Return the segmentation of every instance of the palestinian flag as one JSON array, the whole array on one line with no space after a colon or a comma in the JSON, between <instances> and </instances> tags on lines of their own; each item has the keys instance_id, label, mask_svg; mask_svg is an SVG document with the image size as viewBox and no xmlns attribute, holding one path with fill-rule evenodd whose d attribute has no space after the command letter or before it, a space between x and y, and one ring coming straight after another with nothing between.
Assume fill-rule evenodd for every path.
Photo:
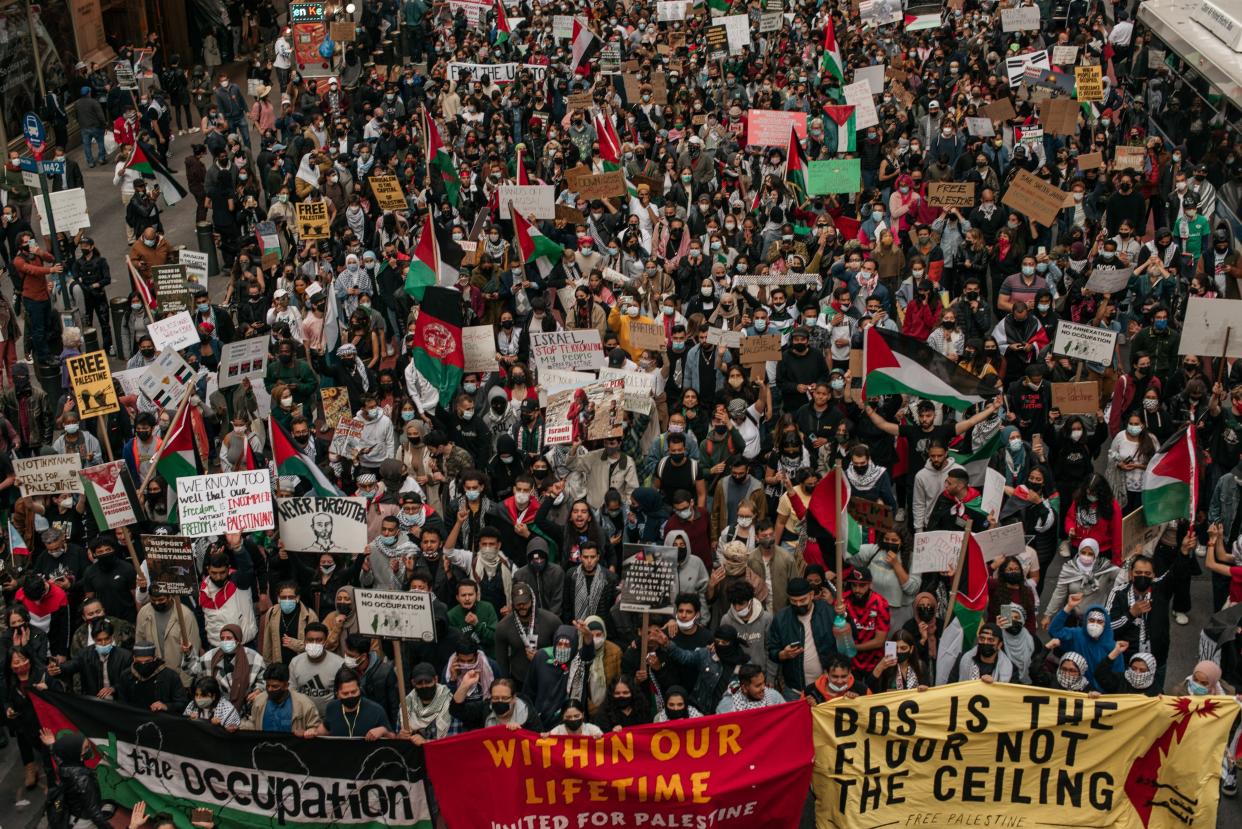
<instances>
[{"instance_id":1,"label":"palestinian flag","mask_svg":"<svg viewBox=\"0 0 1242 829\"><path fill-rule=\"evenodd\" d=\"M985 479L985 471L988 467L991 459L997 455L1003 447L1003 424L998 423L988 437L978 446L969 450L964 448L965 440L963 435L958 441L958 447L950 446L949 457L968 471L972 485L981 486ZM986 420L971 430L972 439L977 431L983 428L989 422ZM994 415L995 420L1000 420Z\"/></svg>"},{"instance_id":2,"label":"palestinian flag","mask_svg":"<svg viewBox=\"0 0 1242 829\"><path fill-rule=\"evenodd\" d=\"M30 552L23 538L16 528L11 519L8 522L8 538L10 555L15 559L18 557L29 558Z\"/></svg>"},{"instance_id":3,"label":"palestinian flag","mask_svg":"<svg viewBox=\"0 0 1242 829\"><path fill-rule=\"evenodd\" d=\"M835 153L845 153L856 152L856 107L852 105L825 105L823 109L825 113L836 126L836 145L831 148Z\"/></svg>"},{"instance_id":4,"label":"palestinian flag","mask_svg":"<svg viewBox=\"0 0 1242 829\"><path fill-rule=\"evenodd\" d=\"M1032 336L1026 341L1026 345L1034 345L1037 352L1043 350L1049 345L1050 341L1047 329L1040 323L1038 328ZM992 335L997 343L1001 355L1005 354L1010 344L1005 329L1005 320L1003 319L993 328Z\"/></svg>"},{"instance_id":5,"label":"palestinian flag","mask_svg":"<svg viewBox=\"0 0 1242 829\"><path fill-rule=\"evenodd\" d=\"M561 261L565 249L541 233L538 228L519 213L510 203L510 212L515 231L516 243L521 260L525 263L535 263L542 259L550 267Z\"/></svg>"},{"instance_id":6,"label":"palestinian flag","mask_svg":"<svg viewBox=\"0 0 1242 829\"><path fill-rule=\"evenodd\" d=\"M424 220L424 226L409 263L404 286L406 293L418 300L422 299L425 287L441 284L452 285L456 283L463 255L462 249L451 238L444 238L428 212Z\"/></svg>"},{"instance_id":7,"label":"palestinian flag","mask_svg":"<svg viewBox=\"0 0 1242 829\"><path fill-rule=\"evenodd\" d=\"M187 195L188 191L177 182L172 171L157 158L153 152L149 152L141 143L135 143L133 151L129 160L126 164L126 169L132 169L138 172L145 178L153 178L159 186L167 206L171 207Z\"/></svg>"},{"instance_id":8,"label":"palestinian flag","mask_svg":"<svg viewBox=\"0 0 1242 829\"><path fill-rule=\"evenodd\" d=\"M572 73L578 73L602 50L602 41L589 27L586 20L580 17L574 17L573 21L571 47L571 60L570 69Z\"/></svg>"},{"instance_id":9,"label":"palestinian flag","mask_svg":"<svg viewBox=\"0 0 1242 829\"><path fill-rule=\"evenodd\" d=\"M509 41L511 34L511 29L505 12L501 0L495 0L494 4L495 20L495 34L493 42L495 46L499 46Z\"/></svg>"},{"instance_id":10,"label":"palestinian flag","mask_svg":"<svg viewBox=\"0 0 1242 829\"><path fill-rule=\"evenodd\" d=\"M188 404L178 408L157 453L156 470L166 483L170 493L176 493L176 482L179 478L192 476L200 474L194 438L194 428ZM169 513L169 523L177 523L177 508L175 494Z\"/></svg>"},{"instance_id":11,"label":"palestinian flag","mask_svg":"<svg viewBox=\"0 0 1242 829\"><path fill-rule=\"evenodd\" d=\"M805 153L800 142L795 128L791 126L786 158L784 179L794 195L795 201L800 204L806 201L807 196L808 172L809 164Z\"/></svg>"},{"instance_id":12,"label":"palestinian flag","mask_svg":"<svg viewBox=\"0 0 1242 829\"><path fill-rule=\"evenodd\" d=\"M941 15L938 11L934 13L915 14L905 13L902 21L906 32L913 32L930 29L938 28L941 24Z\"/></svg>"},{"instance_id":13,"label":"palestinian flag","mask_svg":"<svg viewBox=\"0 0 1242 829\"><path fill-rule=\"evenodd\" d=\"M149 309L154 309L157 304L157 298L151 287L145 279L140 275L127 257L127 265L136 291Z\"/></svg>"},{"instance_id":14,"label":"palestinian flag","mask_svg":"<svg viewBox=\"0 0 1242 829\"><path fill-rule=\"evenodd\" d=\"M292 438L282 425L273 418L268 418L271 429L271 453L277 476L293 476L310 481L316 494L323 497L343 497L344 493L335 486L312 460L299 452Z\"/></svg>"},{"instance_id":15,"label":"palestinian flag","mask_svg":"<svg viewBox=\"0 0 1242 829\"><path fill-rule=\"evenodd\" d=\"M464 374L464 355L462 347L462 317L460 292L452 289L435 286L425 289L416 322L412 352L415 369L439 390L440 406L448 408Z\"/></svg>"},{"instance_id":16,"label":"palestinian flag","mask_svg":"<svg viewBox=\"0 0 1242 829\"><path fill-rule=\"evenodd\" d=\"M988 583L989 571L980 548L972 532L968 539L966 555L962 563L953 615L962 627L963 637L963 649L973 647L980 623L988 605Z\"/></svg>"},{"instance_id":17,"label":"palestinian flag","mask_svg":"<svg viewBox=\"0 0 1242 829\"><path fill-rule=\"evenodd\" d=\"M707 0L707 6L711 9L718 12L727 13L730 9L732 4L732 0Z\"/></svg>"},{"instance_id":18,"label":"palestinian flag","mask_svg":"<svg viewBox=\"0 0 1242 829\"><path fill-rule=\"evenodd\" d=\"M524 158L524 153L517 153L515 160L515 183L520 186L530 185L530 180L526 168Z\"/></svg>"},{"instance_id":19,"label":"palestinian flag","mask_svg":"<svg viewBox=\"0 0 1242 829\"><path fill-rule=\"evenodd\" d=\"M959 412L996 395L996 388L984 383L932 349L927 344L909 336L875 327L867 328L864 340L864 398L888 394L908 394L939 402Z\"/></svg>"},{"instance_id":20,"label":"palestinian flag","mask_svg":"<svg viewBox=\"0 0 1242 829\"><path fill-rule=\"evenodd\" d=\"M593 118L599 144L599 154L603 164L604 170L609 172L621 169L621 145L615 128L608 117L601 111L597 110Z\"/></svg>"},{"instance_id":21,"label":"palestinian flag","mask_svg":"<svg viewBox=\"0 0 1242 829\"><path fill-rule=\"evenodd\" d=\"M824 32L823 45L823 52L821 62L821 72L833 75L840 83L844 83L843 64L840 51L835 34L833 19L829 16Z\"/></svg>"},{"instance_id":22,"label":"palestinian flag","mask_svg":"<svg viewBox=\"0 0 1242 829\"><path fill-rule=\"evenodd\" d=\"M436 126L425 107L422 111L424 146L424 161L429 172L434 169L439 173L436 179L454 207L458 206L458 201L461 184L459 175L450 153L443 143Z\"/></svg>"},{"instance_id":23,"label":"palestinian flag","mask_svg":"<svg viewBox=\"0 0 1242 829\"><path fill-rule=\"evenodd\" d=\"M1144 471L1142 493L1144 517L1148 527L1182 519L1194 519L1198 503L1198 449L1197 433L1193 424L1188 424L1172 436L1153 457Z\"/></svg>"},{"instance_id":24,"label":"palestinian flag","mask_svg":"<svg viewBox=\"0 0 1242 829\"><path fill-rule=\"evenodd\" d=\"M816 542L827 569L835 569L835 542L843 533L846 541L846 556L859 552L864 536L862 527L849 516L846 506L851 496L851 488L843 470L832 469L823 477L813 492L808 507L806 518L806 531L808 539Z\"/></svg>"}]
</instances>

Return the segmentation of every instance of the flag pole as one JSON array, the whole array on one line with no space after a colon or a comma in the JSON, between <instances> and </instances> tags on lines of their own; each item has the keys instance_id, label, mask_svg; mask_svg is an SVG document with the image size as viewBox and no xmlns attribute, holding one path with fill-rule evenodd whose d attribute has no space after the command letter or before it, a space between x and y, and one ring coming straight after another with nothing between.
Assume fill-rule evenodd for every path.
<instances>
[{"instance_id":1,"label":"flag pole","mask_svg":"<svg viewBox=\"0 0 1242 829\"><path fill-rule=\"evenodd\" d=\"M951 621L956 602L958 589L963 568L965 564L973 522L973 519L967 518L963 533L963 537L957 563L952 580L949 595L949 599L944 619L945 627Z\"/></svg>"},{"instance_id":2,"label":"flag pole","mask_svg":"<svg viewBox=\"0 0 1242 829\"><path fill-rule=\"evenodd\" d=\"M143 278L137 271L132 262L128 254L125 256L127 266L131 274L131 280L138 280ZM143 298L142 304L147 316L149 322L155 322L149 305L143 297L143 292L138 291L140 298ZM137 283L135 282L133 287L137 288Z\"/></svg>"},{"instance_id":3,"label":"flag pole","mask_svg":"<svg viewBox=\"0 0 1242 829\"><path fill-rule=\"evenodd\" d=\"M838 504L838 511L836 533L836 559L835 563L836 575L837 600L842 601L844 596L843 589L843 576L846 527L845 522L846 511L843 497L844 493L842 464L839 458L835 462L834 475L834 497Z\"/></svg>"},{"instance_id":4,"label":"flag pole","mask_svg":"<svg viewBox=\"0 0 1242 829\"><path fill-rule=\"evenodd\" d=\"M168 443L166 434L153 458L149 469L143 478L137 494L139 504L145 508L146 490L147 485L155 474L158 462L162 457ZM174 415L170 421L170 425L177 423L189 402L191 392L188 387ZM194 440L193 430L191 430L191 440Z\"/></svg>"}]
</instances>

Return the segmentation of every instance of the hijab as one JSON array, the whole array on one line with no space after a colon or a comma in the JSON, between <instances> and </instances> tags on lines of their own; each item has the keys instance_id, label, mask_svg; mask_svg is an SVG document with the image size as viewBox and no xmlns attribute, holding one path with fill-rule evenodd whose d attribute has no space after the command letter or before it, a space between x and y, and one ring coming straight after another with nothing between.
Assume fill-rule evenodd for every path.
<instances>
[{"instance_id":1,"label":"hijab","mask_svg":"<svg viewBox=\"0 0 1242 829\"><path fill-rule=\"evenodd\" d=\"M1021 605L1014 603L1007 603L1000 606L999 614L1009 619L1016 613L1020 619L1019 628L1016 633L1011 633L1007 624L1002 630L1004 650L1014 664L1015 674L1019 682L1026 683L1030 681L1029 670L1035 648L1035 642L1025 627L1026 615Z\"/></svg>"},{"instance_id":2,"label":"hijab","mask_svg":"<svg viewBox=\"0 0 1242 829\"><path fill-rule=\"evenodd\" d=\"M238 712L243 711L249 690L250 668L241 628L234 623L222 627L221 632L232 632L238 648L231 654L226 654L221 648L217 647L211 659L212 674L217 672L218 668L230 673L230 680L228 698Z\"/></svg>"}]
</instances>

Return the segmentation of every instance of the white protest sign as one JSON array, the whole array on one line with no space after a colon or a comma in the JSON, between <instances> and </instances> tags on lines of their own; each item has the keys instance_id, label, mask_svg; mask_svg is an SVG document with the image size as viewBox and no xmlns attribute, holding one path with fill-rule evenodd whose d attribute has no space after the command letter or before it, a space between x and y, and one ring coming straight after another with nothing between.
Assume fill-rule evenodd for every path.
<instances>
[{"instance_id":1,"label":"white protest sign","mask_svg":"<svg viewBox=\"0 0 1242 829\"><path fill-rule=\"evenodd\" d=\"M745 14L714 17L713 23L725 26L728 38L730 54L739 54L751 43L749 23L749 16Z\"/></svg>"},{"instance_id":2,"label":"white protest sign","mask_svg":"<svg viewBox=\"0 0 1242 829\"><path fill-rule=\"evenodd\" d=\"M270 471L266 469L255 470L183 477L177 480L177 503L182 534L191 537L206 537L231 532L245 533L275 528Z\"/></svg>"},{"instance_id":3,"label":"white protest sign","mask_svg":"<svg viewBox=\"0 0 1242 829\"><path fill-rule=\"evenodd\" d=\"M621 380L623 384L623 399L625 410L641 414L650 414L654 405L654 399L656 392L656 375L641 371L627 371L619 369L604 368L600 370L599 377L600 381L613 380Z\"/></svg>"},{"instance_id":4,"label":"white protest sign","mask_svg":"<svg viewBox=\"0 0 1242 829\"><path fill-rule=\"evenodd\" d=\"M462 327L462 345L464 357L464 372L468 374L492 372L496 371L498 367L495 334L493 326L489 325Z\"/></svg>"},{"instance_id":5,"label":"white protest sign","mask_svg":"<svg viewBox=\"0 0 1242 829\"><path fill-rule=\"evenodd\" d=\"M200 342L197 329L188 311L182 311L163 319L152 322L148 325L148 330L158 350L177 350L194 345Z\"/></svg>"},{"instance_id":6,"label":"white protest sign","mask_svg":"<svg viewBox=\"0 0 1242 829\"><path fill-rule=\"evenodd\" d=\"M1011 555L1016 556L1021 554L1026 546L1024 529L1022 523L1012 523L990 529L986 531L973 534L973 538L979 546L985 562Z\"/></svg>"},{"instance_id":7,"label":"white protest sign","mask_svg":"<svg viewBox=\"0 0 1242 829\"><path fill-rule=\"evenodd\" d=\"M1051 62L1058 66L1067 67L1075 64L1077 59L1078 46L1068 45L1057 45L1052 48Z\"/></svg>"},{"instance_id":8,"label":"white protest sign","mask_svg":"<svg viewBox=\"0 0 1242 829\"><path fill-rule=\"evenodd\" d=\"M520 71L527 71L531 72L536 82L541 82L546 78L547 67L542 65L509 63L497 64L481 64L458 62L450 62L447 66L448 79L456 83L460 82L463 76L467 74L474 80L480 80L484 77L490 78L491 83L499 85L514 83Z\"/></svg>"},{"instance_id":9,"label":"white protest sign","mask_svg":"<svg viewBox=\"0 0 1242 829\"><path fill-rule=\"evenodd\" d=\"M188 389L196 373L176 351L169 349L161 352L152 363L146 366L138 382L139 391L160 409L175 408Z\"/></svg>"},{"instance_id":10,"label":"white protest sign","mask_svg":"<svg viewBox=\"0 0 1242 829\"><path fill-rule=\"evenodd\" d=\"M1094 267L1085 287L1096 293L1116 293L1125 289L1133 274L1133 268L1108 268Z\"/></svg>"},{"instance_id":11,"label":"white protest sign","mask_svg":"<svg viewBox=\"0 0 1242 829\"><path fill-rule=\"evenodd\" d=\"M673 22L685 20L687 12L687 4L686 0L659 0L657 4L658 22Z\"/></svg>"},{"instance_id":12,"label":"white protest sign","mask_svg":"<svg viewBox=\"0 0 1242 829\"><path fill-rule=\"evenodd\" d=\"M455 10L463 10L468 23L473 26L477 26L482 20L486 12L492 8L492 4L486 0L447 0L448 5Z\"/></svg>"},{"instance_id":13,"label":"white protest sign","mask_svg":"<svg viewBox=\"0 0 1242 829\"><path fill-rule=\"evenodd\" d=\"M184 265L187 282L201 285L205 287L208 285L208 253L183 249L179 253L178 257L180 264Z\"/></svg>"},{"instance_id":14,"label":"white protest sign","mask_svg":"<svg viewBox=\"0 0 1242 829\"><path fill-rule=\"evenodd\" d=\"M855 106L855 122L856 130L878 125L878 114L873 100L870 83L866 80L861 80L844 87L843 91L846 104Z\"/></svg>"},{"instance_id":15,"label":"white protest sign","mask_svg":"<svg viewBox=\"0 0 1242 829\"><path fill-rule=\"evenodd\" d=\"M20 490L24 496L83 492L82 482L78 474L82 469L82 458L77 452L71 454L39 455L29 458L14 459L12 463Z\"/></svg>"},{"instance_id":16,"label":"white protest sign","mask_svg":"<svg viewBox=\"0 0 1242 829\"><path fill-rule=\"evenodd\" d=\"M220 387L224 388L239 384L245 379L260 380L265 376L269 353L267 337L256 337L224 344L221 349L218 377Z\"/></svg>"},{"instance_id":17,"label":"white protest sign","mask_svg":"<svg viewBox=\"0 0 1242 829\"><path fill-rule=\"evenodd\" d=\"M1062 320L1058 322L1052 350L1053 355L1061 355L1098 364L1109 364L1113 356L1117 339L1117 332L1108 329L1074 323Z\"/></svg>"},{"instance_id":18,"label":"white protest sign","mask_svg":"<svg viewBox=\"0 0 1242 829\"><path fill-rule=\"evenodd\" d=\"M602 344L599 332L594 329L585 329L554 332L530 332L530 349L533 362L537 369L590 370L603 368L605 364Z\"/></svg>"},{"instance_id":19,"label":"white protest sign","mask_svg":"<svg viewBox=\"0 0 1242 829\"><path fill-rule=\"evenodd\" d=\"M52 212L58 233L75 233L79 230L90 227L90 219L87 206L86 191L82 187L48 193ZM43 235L50 235L47 219L40 210L40 226Z\"/></svg>"},{"instance_id":20,"label":"white protest sign","mask_svg":"<svg viewBox=\"0 0 1242 829\"><path fill-rule=\"evenodd\" d=\"M993 124L989 118L983 117L967 117L966 120L969 133L975 137L991 137L995 135Z\"/></svg>"},{"instance_id":21,"label":"white protest sign","mask_svg":"<svg viewBox=\"0 0 1242 829\"><path fill-rule=\"evenodd\" d=\"M550 369L541 369L537 372L540 389L550 395L563 391L585 386L597 380L594 375L585 372ZM543 401L543 405L547 405L547 401Z\"/></svg>"},{"instance_id":22,"label":"white protest sign","mask_svg":"<svg viewBox=\"0 0 1242 829\"><path fill-rule=\"evenodd\" d=\"M552 20L552 33L554 38L568 40L573 38L573 15L553 15Z\"/></svg>"},{"instance_id":23,"label":"white protest sign","mask_svg":"<svg viewBox=\"0 0 1242 829\"><path fill-rule=\"evenodd\" d=\"M1002 31L1008 33L1022 31L1038 30L1040 26L1040 12L1037 6L1021 6L1019 7L1001 9Z\"/></svg>"},{"instance_id":24,"label":"white protest sign","mask_svg":"<svg viewBox=\"0 0 1242 829\"><path fill-rule=\"evenodd\" d=\"M1005 477L1002 473L989 467L985 469L984 487L981 497L980 509L986 515L992 516L993 520L999 515L1004 496Z\"/></svg>"},{"instance_id":25,"label":"white protest sign","mask_svg":"<svg viewBox=\"0 0 1242 829\"><path fill-rule=\"evenodd\" d=\"M959 531L933 531L915 534L910 569L911 574L917 574L935 572L943 572L955 567L960 556L963 533Z\"/></svg>"},{"instance_id":26,"label":"white protest sign","mask_svg":"<svg viewBox=\"0 0 1242 829\"><path fill-rule=\"evenodd\" d=\"M551 185L500 185L499 190L499 214L508 218L510 203L524 218L547 219L555 219L555 187Z\"/></svg>"},{"instance_id":27,"label":"white protest sign","mask_svg":"<svg viewBox=\"0 0 1242 829\"><path fill-rule=\"evenodd\" d=\"M741 348L742 330L727 330L719 328L710 327L708 330L707 339L708 343L725 347L726 348Z\"/></svg>"},{"instance_id":28,"label":"white protest sign","mask_svg":"<svg viewBox=\"0 0 1242 829\"><path fill-rule=\"evenodd\" d=\"M1242 300L1197 297L1191 296L1188 303L1178 354L1219 357L1226 348L1226 338L1228 350L1224 352L1226 357L1242 358Z\"/></svg>"},{"instance_id":29,"label":"white protest sign","mask_svg":"<svg viewBox=\"0 0 1242 829\"><path fill-rule=\"evenodd\" d=\"M355 611L357 616L359 632L372 637L430 642L435 640L433 593L421 591L383 591L358 589L354 591Z\"/></svg>"},{"instance_id":30,"label":"white protest sign","mask_svg":"<svg viewBox=\"0 0 1242 829\"><path fill-rule=\"evenodd\" d=\"M280 519L280 537L286 551L319 554L359 554L365 552L368 538L366 498L322 497L277 498L276 509Z\"/></svg>"},{"instance_id":31,"label":"white protest sign","mask_svg":"<svg viewBox=\"0 0 1242 829\"><path fill-rule=\"evenodd\" d=\"M145 367L137 368L112 372L113 379L121 383L122 395L135 396L139 393L138 384L139 379L145 370Z\"/></svg>"},{"instance_id":32,"label":"white protest sign","mask_svg":"<svg viewBox=\"0 0 1242 829\"><path fill-rule=\"evenodd\" d=\"M854 82L865 81L869 84L872 95L878 95L883 93L885 85L885 64L878 64L862 67L854 68Z\"/></svg>"},{"instance_id":33,"label":"white protest sign","mask_svg":"<svg viewBox=\"0 0 1242 829\"><path fill-rule=\"evenodd\" d=\"M1006 58L1006 70L1010 87L1016 87L1023 81L1025 71L1028 66L1050 71L1051 65L1047 49L1039 51Z\"/></svg>"}]
</instances>

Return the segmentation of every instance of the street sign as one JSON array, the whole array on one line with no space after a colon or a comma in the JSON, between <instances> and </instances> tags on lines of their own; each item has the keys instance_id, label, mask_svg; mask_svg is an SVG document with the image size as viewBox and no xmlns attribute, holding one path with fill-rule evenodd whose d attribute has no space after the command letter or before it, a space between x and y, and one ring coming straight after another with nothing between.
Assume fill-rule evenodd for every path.
<instances>
[{"instance_id":1,"label":"street sign","mask_svg":"<svg viewBox=\"0 0 1242 829\"><path fill-rule=\"evenodd\" d=\"M46 175L62 175L65 173L66 163L64 160L51 160L49 161L39 161L39 168L40 172Z\"/></svg>"},{"instance_id":2,"label":"street sign","mask_svg":"<svg viewBox=\"0 0 1242 829\"><path fill-rule=\"evenodd\" d=\"M27 112L23 119L23 134L28 147L37 157L42 153L46 142L46 134L42 120L34 112Z\"/></svg>"}]
</instances>

